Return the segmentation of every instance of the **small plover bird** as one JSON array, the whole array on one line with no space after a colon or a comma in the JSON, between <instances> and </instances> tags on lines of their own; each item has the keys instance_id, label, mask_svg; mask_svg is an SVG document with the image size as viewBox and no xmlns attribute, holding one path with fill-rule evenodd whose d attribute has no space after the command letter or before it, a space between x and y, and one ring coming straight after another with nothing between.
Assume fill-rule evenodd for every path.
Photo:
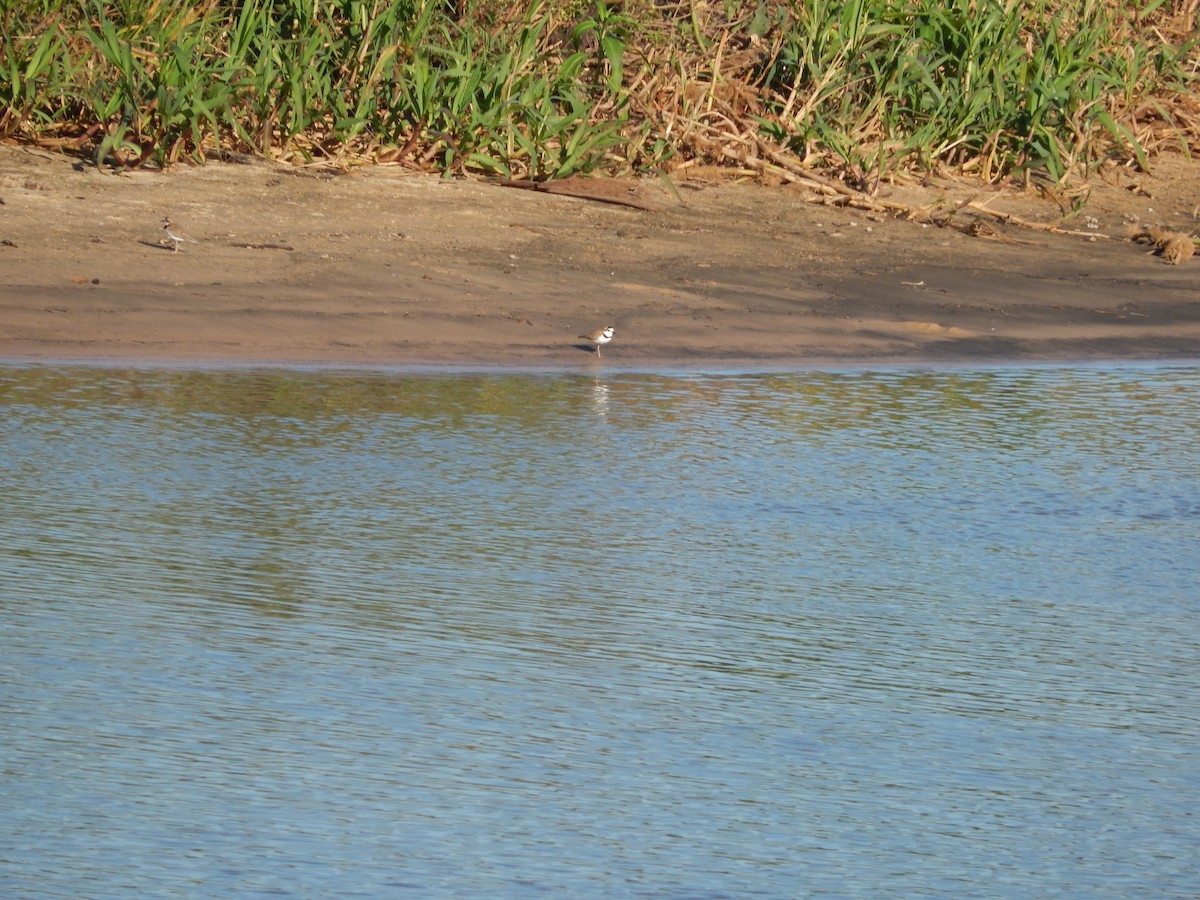
<instances>
[{"instance_id":1,"label":"small plover bird","mask_svg":"<svg viewBox=\"0 0 1200 900\"><path fill-rule=\"evenodd\" d=\"M595 345L596 354L600 357L600 346L613 340L614 330L613 326L607 326L588 334L578 336L583 340Z\"/></svg>"},{"instance_id":2,"label":"small plover bird","mask_svg":"<svg viewBox=\"0 0 1200 900\"><path fill-rule=\"evenodd\" d=\"M169 217L164 217L162 221L162 228L167 238L173 244L173 252L178 252L180 243L190 242L194 243L197 242L172 232L173 223Z\"/></svg>"}]
</instances>

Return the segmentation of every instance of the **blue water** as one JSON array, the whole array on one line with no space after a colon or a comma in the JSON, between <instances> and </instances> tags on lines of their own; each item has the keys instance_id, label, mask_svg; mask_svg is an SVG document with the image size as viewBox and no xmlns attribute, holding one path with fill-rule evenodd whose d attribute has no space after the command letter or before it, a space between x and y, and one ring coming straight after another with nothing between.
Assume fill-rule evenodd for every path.
<instances>
[{"instance_id":1,"label":"blue water","mask_svg":"<svg viewBox=\"0 0 1200 900\"><path fill-rule=\"evenodd\" d=\"M442 374L0 368L0 895L25 897L286 896L983 897L1193 897L1200 894L1200 553L1200 367L1159 365L687 375Z\"/></svg>"}]
</instances>

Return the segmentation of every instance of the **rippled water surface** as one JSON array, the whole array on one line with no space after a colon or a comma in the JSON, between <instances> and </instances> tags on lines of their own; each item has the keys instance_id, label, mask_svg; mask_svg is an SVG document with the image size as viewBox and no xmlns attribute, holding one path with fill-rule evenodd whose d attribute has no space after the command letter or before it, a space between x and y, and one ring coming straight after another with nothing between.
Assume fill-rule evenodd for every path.
<instances>
[{"instance_id":1,"label":"rippled water surface","mask_svg":"<svg viewBox=\"0 0 1200 900\"><path fill-rule=\"evenodd\" d=\"M718 896L1193 897L1199 894L1200 716L1200 368L1183 366L816 372L782 375L432 375L0 368L0 894L25 897L244 896Z\"/></svg>"}]
</instances>

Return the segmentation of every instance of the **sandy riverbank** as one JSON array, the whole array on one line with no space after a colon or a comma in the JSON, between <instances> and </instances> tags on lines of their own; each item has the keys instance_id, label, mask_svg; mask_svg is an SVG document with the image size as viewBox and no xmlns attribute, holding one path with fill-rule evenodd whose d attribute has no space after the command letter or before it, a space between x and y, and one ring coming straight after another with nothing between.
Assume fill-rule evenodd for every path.
<instances>
[{"instance_id":1,"label":"sandy riverbank","mask_svg":"<svg viewBox=\"0 0 1200 900\"><path fill-rule=\"evenodd\" d=\"M577 335L608 323L617 327L602 364L616 366L802 364L825 361L980 361L1010 359L1126 359L1200 357L1200 257L1171 267L1128 238L1141 225L1157 221L1183 231L1200 227L1200 166L1166 159L1152 177L1122 173L1098 181L1083 212L1063 225L1080 234L1054 234L1002 225L985 217L995 234L972 236L964 213L947 228L812 203L811 195L784 187L684 183L673 196L656 182L622 185L618 195L648 209L466 181L450 182L389 167L338 174L252 162L104 175L65 156L0 146L0 360L98 360L185 363L461 364L569 367L596 363ZM945 183L884 193L912 206L967 198L1047 224L1061 219L1060 205L1028 193L994 194L976 186ZM165 214L194 242L172 253L159 226Z\"/></svg>"}]
</instances>

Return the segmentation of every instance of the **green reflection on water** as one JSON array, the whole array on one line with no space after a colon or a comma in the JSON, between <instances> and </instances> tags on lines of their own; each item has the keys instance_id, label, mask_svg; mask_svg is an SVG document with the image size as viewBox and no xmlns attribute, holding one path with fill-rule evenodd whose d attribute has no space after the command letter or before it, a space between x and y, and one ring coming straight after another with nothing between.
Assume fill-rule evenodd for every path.
<instances>
[{"instance_id":1,"label":"green reflection on water","mask_svg":"<svg viewBox=\"0 0 1200 900\"><path fill-rule=\"evenodd\" d=\"M73 407L117 404L198 413L244 416L277 416L313 421L331 413L381 413L433 418L444 416L448 410L522 418L576 395L578 384L635 384L654 388L640 397L666 412L705 405L718 399L723 387L735 381L744 388L743 398L803 399L806 404L778 403L781 412L792 414L800 408L842 421L870 418L881 410L905 415L910 395L937 396L941 409L978 409L987 402L996 384L996 373L860 372L815 371L796 374L710 376L706 375L644 375L500 374L404 375L293 370L184 371L140 369L0 367L0 402ZM1021 396L1042 377L1035 369L1020 378L1005 377L1002 391L1006 396ZM864 380L876 386L869 394L863 391Z\"/></svg>"},{"instance_id":2,"label":"green reflection on water","mask_svg":"<svg viewBox=\"0 0 1200 900\"><path fill-rule=\"evenodd\" d=\"M700 439L699 432L717 408L744 425L766 425L798 438L860 430L868 442L880 423L922 425L905 431L915 443L936 438L940 425L949 428L968 420L979 436L1001 447L1016 447L1049 422L1068 424L1082 436L1104 443L1114 409L1136 416L1167 416L1194 389L1195 369L1155 369L1153 387L1147 390L1142 379L1122 370L1029 368L934 371L925 370L825 371L754 375L554 374L503 373L425 374L291 370L170 370L35 366L0 368L0 405L60 408L164 410L183 415L214 415L261 425L270 419L303 423L320 433L335 434L352 427L356 419L393 415L452 429L485 416L507 427L525 427L568 438L579 426L597 418L633 431L674 425L661 435L667 441Z\"/></svg>"}]
</instances>

